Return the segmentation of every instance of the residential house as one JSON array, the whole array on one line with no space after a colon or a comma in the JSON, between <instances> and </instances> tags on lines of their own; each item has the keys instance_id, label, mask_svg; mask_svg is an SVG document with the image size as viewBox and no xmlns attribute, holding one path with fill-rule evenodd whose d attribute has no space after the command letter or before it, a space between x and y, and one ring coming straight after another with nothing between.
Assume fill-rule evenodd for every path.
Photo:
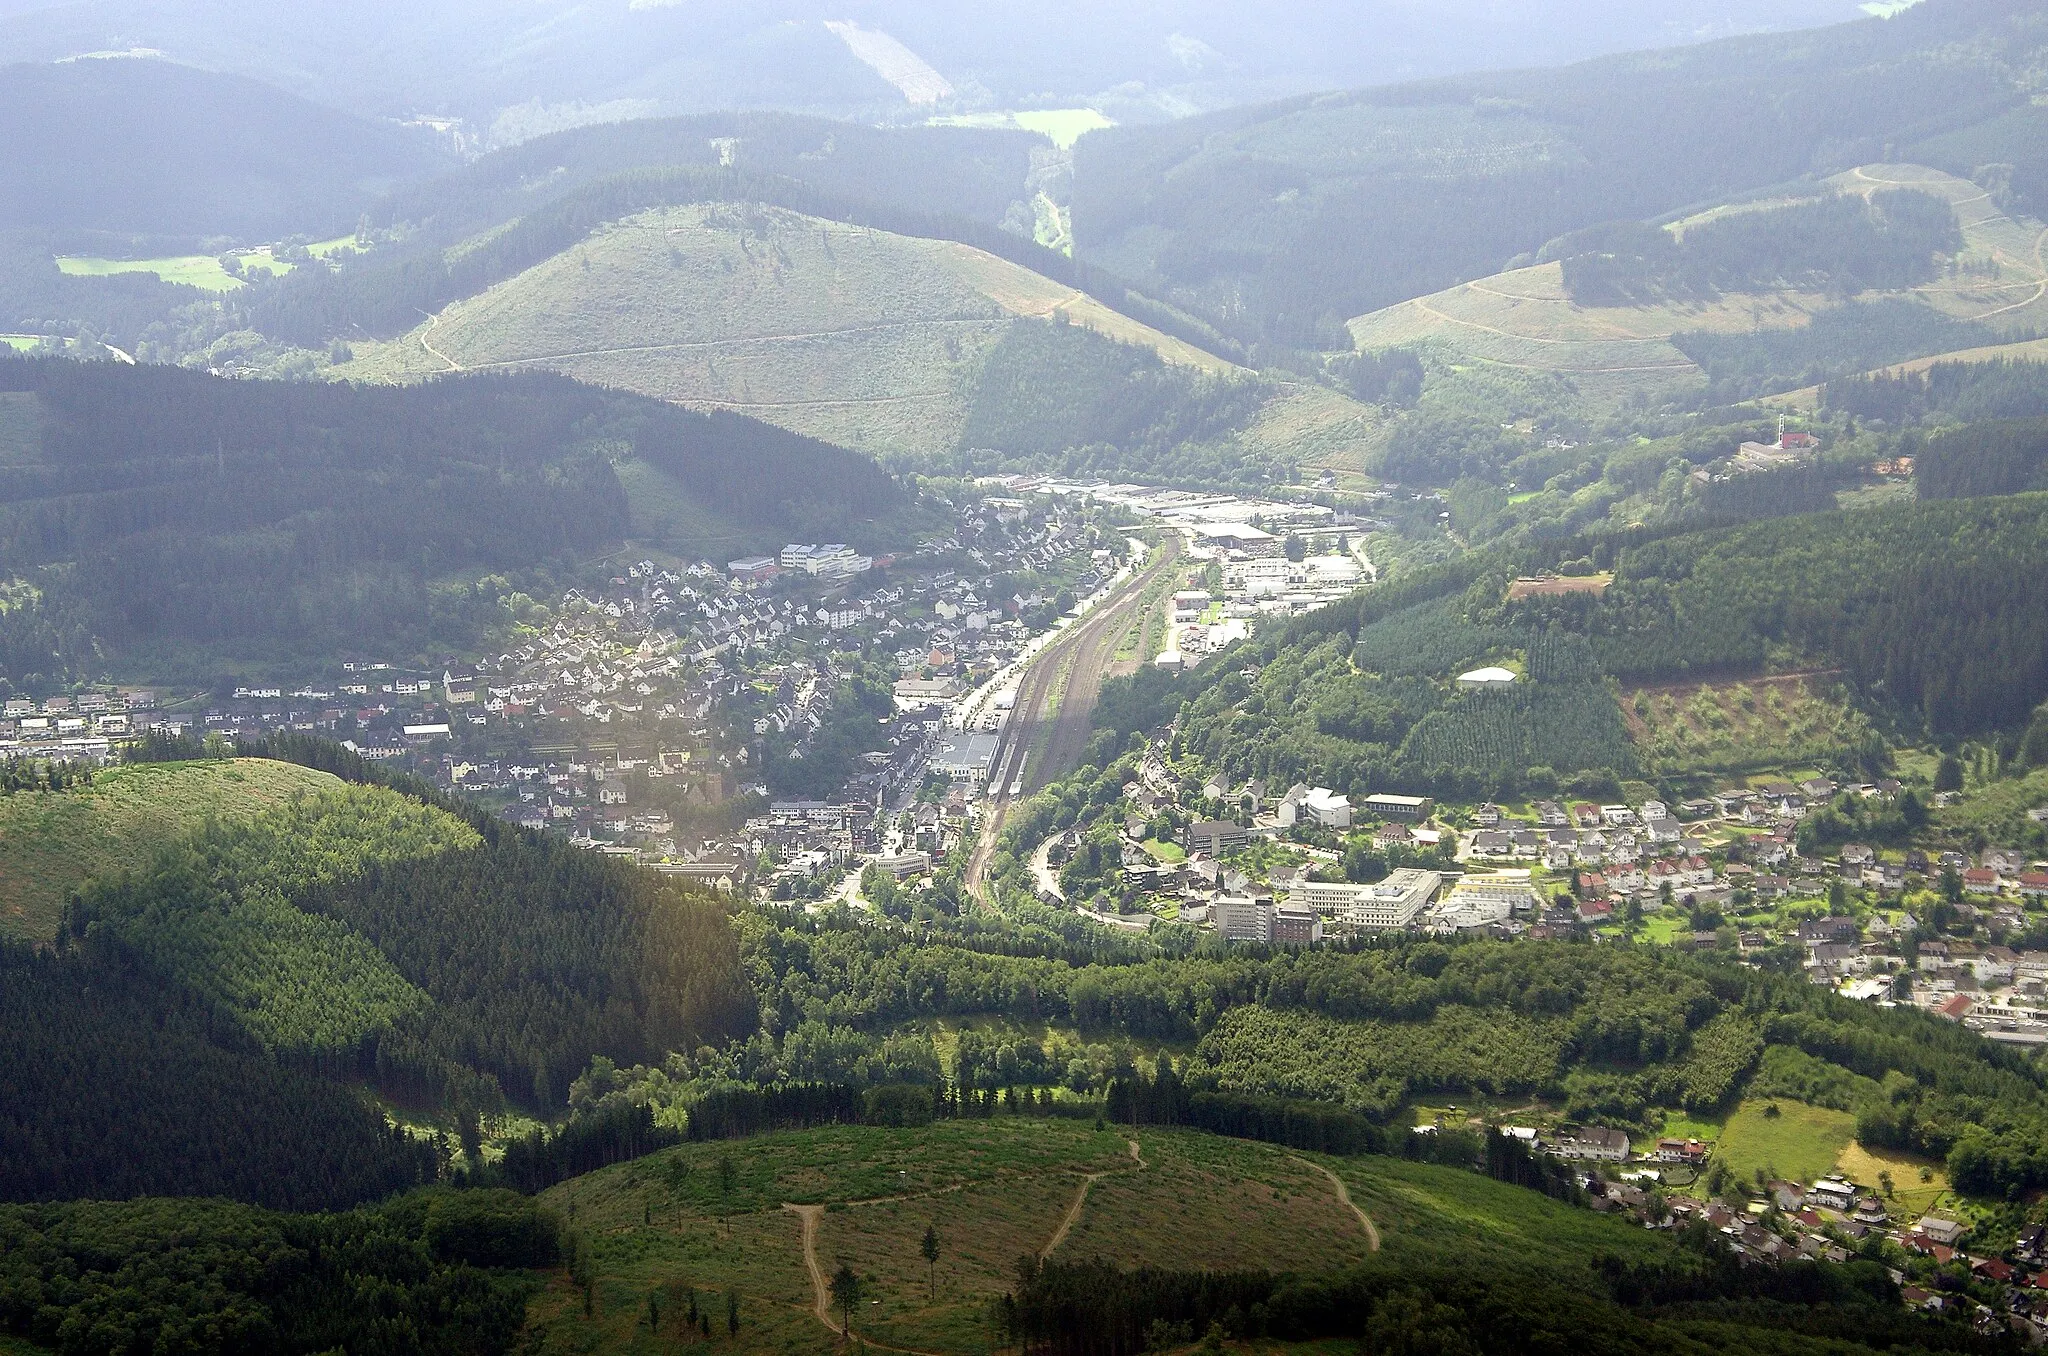
<instances>
[{"instance_id":1,"label":"residential house","mask_svg":"<svg viewBox=\"0 0 2048 1356\"><path fill-rule=\"evenodd\" d=\"M1592 1161L1623 1162L1628 1158L1630 1147L1629 1137L1622 1131L1607 1127L1588 1126L1562 1129L1553 1137L1549 1146L1555 1156Z\"/></svg>"}]
</instances>

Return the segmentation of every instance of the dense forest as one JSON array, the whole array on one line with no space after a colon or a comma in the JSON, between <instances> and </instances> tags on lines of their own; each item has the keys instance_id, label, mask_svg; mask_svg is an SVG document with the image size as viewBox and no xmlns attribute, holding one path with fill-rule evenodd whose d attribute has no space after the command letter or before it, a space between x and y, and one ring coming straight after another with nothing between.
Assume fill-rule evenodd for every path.
<instances>
[{"instance_id":1,"label":"dense forest","mask_svg":"<svg viewBox=\"0 0 2048 1356\"><path fill-rule=\"evenodd\" d=\"M1178 1075L1191 1093L1213 1093L1240 1105L1317 1103L1390 1125L1413 1097L1470 1094L1546 1097L1576 1119L1653 1132L1664 1108L1709 1111L1731 1105L1750 1086L1855 1112L1865 1141L1945 1159L1962 1190L2014 1199L2048 1180L2040 1137L2048 1127L2048 1083L2025 1056L1916 1009L1881 1009L1843 999L1788 973L1652 948L1387 939L1307 952L1279 949L1092 935L1055 948L1029 941L1031 905L1012 922L984 918L978 928L920 908L921 933L771 910L741 916L743 961L763 1002L764 1029L723 1049L675 1053L658 1068L595 1067L578 1085L577 1104L593 1109L646 1103L683 1106L731 1085L912 1085L968 1091L1062 1087L1082 1097L1125 1096L1137 1077L1130 1041L1194 1044ZM933 1019L1000 1015L1012 1025L963 1035L958 1068L950 1075L936 1063L925 1027ZM1056 1029L1045 1037L1024 1034L1040 1021Z\"/></svg>"},{"instance_id":2,"label":"dense forest","mask_svg":"<svg viewBox=\"0 0 2048 1356\"><path fill-rule=\"evenodd\" d=\"M546 1115L563 1107L572 1080L599 1057L635 1063L744 1036L759 1020L724 910L715 902L638 869L502 823L318 740L285 736L253 750L309 763L354 784L225 826L209 826L164 852L147 871L92 884L67 910L60 957L8 953L0 1129L9 1142L0 1194L12 1199L160 1194L193 1188L296 1209L345 1205L434 1177L441 1155L430 1145L387 1134L381 1117L344 1084L366 1083L396 1102L469 1118L520 1106ZM141 1106L151 1108L144 1131L113 1133Z\"/></svg>"},{"instance_id":3,"label":"dense forest","mask_svg":"<svg viewBox=\"0 0 2048 1356\"><path fill-rule=\"evenodd\" d=\"M1743 1268L1696 1231L1678 1257L1656 1265L1595 1258L1604 1275L1592 1286L1563 1285L1535 1258L1476 1268L1465 1257L1405 1254L1325 1277L1122 1269L1107 1261L1062 1262L1020 1258L1016 1286L997 1303L997 1320L1010 1339L1053 1356L1127 1356L1205 1335L1207 1341L1355 1342L1361 1351L1497 1356L1570 1351L1590 1356L1705 1350L1776 1352L1824 1350L1854 1356L1883 1351L1994 1352L2001 1341L1901 1309L1895 1285L1876 1261L1860 1260L1836 1269L1804 1261L1769 1269Z\"/></svg>"},{"instance_id":4,"label":"dense forest","mask_svg":"<svg viewBox=\"0 0 2048 1356\"><path fill-rule=\"evenodd\" d=\"M1188 474L1201 444L1226 444L1272 394L1269 387L1255 380L1214 378L1164 362L1149 350L1116 342L1079 325L1025 320L1012 324L993 350L979 380L959 444L964 455L995 451L1004 463L1074 475L1171 480ZM1258 484L1269 478L1275 469L1238 454L1222 460L1240 462L1240 474L1221 478Z\"/></svg>"},{"instance_id":5,"label":"dense forest","mask_svg":"<svg viewBox=\"0 0 2048 1356\"><path fill-rule=\"evenodd\" d=\"M1780 519L1728 531L1678 537L1622 552L1614 585L1587 622L1595 648L1609 672L1642 677L1755 669L1771 646L1786 646L1841 668L1868 696L1918 717L1939 734L1969 734L2020 724L2048 692L2048 603L2032 585L2048 546L2048 498L2031 495Z\"/></svg>"},{"instance_id":6,"label":"dense forest","mask_svg":"<svg viewBox=\"0 0 2048 1356\"><path fill-rule=\"evenodd\" d=\"M902 502L901 491L879 467L857 455L732 414L697 414L543 375L451 378L407 388L228 381L171 368L0 357L0 390L34 394L41 415L40 448L0 469L0 570L34 585L34 603L0 613L0 662L16 688L82 675L105 656L150 657L158 676L211 681L210 657L252 657L278 668L317 662L342 648L471 650L506 623L500 589L474 580L490 572L532 584L534 591L628 534L628 505L609 458L636 454L673 475L692 498L731 523L785 527L793 521L852 529Z\"/></svg>"},{"instance_id":7,"label":"dense forest","mask_svg":"<svg viewBox=\"0 0 2048 1356\"><path fill-rule=\"evenodd\" d=\"M1345 319L1490 272L1564 234L1618 218L1651 220L1692 206L1893 156L1911 161L1916 143L1993 120L2023 101L2002 61L2029 50L2038 16L2024 0L1970 0L1822 30L1794 45L1772 35L1732 39L1671 52L1600 59L1568 68L1467 77L1281 103L1097 133L1076 145L1074 209L1076 252L1206 316L1240 340L1319 348L1341 348ZM1956 170L1964 174L2007 156L1988 155Z\"/></svg>"},{"instance_id":8,"label":"dense forest","mask_svg":"<svg viewBox=\"0 0 2048 1356\"><path fill-rule=\"evenodd\" d=\"M1952 208L1937 196L1913 190L1889 190L1869 196L1842 194L1789 206L1733 212L1708 219L1678 234L1654 227L1629 224L1579 233L1547 246L1541 255L1562 259L1564 286L1575 303L1591 306L1620 306L1705 298L1725 291L1752 292L1780 289L1855 294L1866 289L1901 290L1932 278L1937 255L1958 252L1963 241Z\"/></svg>"},{"instance_id":9,"label":"dense forest","mask_svg":"<svg viewBox=\"0 0 2048 1356\"><path fill-rule=\"evenodd\" d=\"M2048 488L2048 417L1987 423L1946 432L1928 439L1921 447L1915 465L1916 484L1922 499L1945 499L2011 494Z\"/></svg>"},{"instance_id":10,"label":"dense forest","mask_svg":"<svg viewBox=\"0 0 2048 1356\"><path fill-rule=\"evenodd\" d=\"M0 1200L112 1199L175 1194L226 1196L286 1209L335 1209L436 1178L440 1156L433 1146L387 1132L383 1117L353 1091L275 1062L230 1019L196 996L109 957L39 957L9 945L0 955Z\"/></svg>"},{"instance_id":11,"label":"dense forest","mask_svg":"<svg viewBox=\"0 0 2048 1356\"><path fill-rule=\"evenodd\" d=\"M1708 401L1733 401L1816 384L1919 357L2006 342L2011 337L1983 324L1952 319L1914 300L1890 297L1857 301L1817 313L1809 324L1795 329L1736 334L1689 331L1674 335L1672 344L1706 371L1709 380Z\"/></svg>"},{"instance_id":12,"label":"dense forest","mask_svg":"<svg viewBox=\"0 0 2048 1356\"><path fill-rule=\"evenodd\" d=\"M556 1264L563 1248L559 1223L532 1202L504 1191L455 1192L444 1188L403 1195L379 1206L337 1214L290 1215L223 1201L173 1200L0 1207L0 1330L75 1356L305 1356L342 1351L368 1356L492 1356L511 1349L524 1324L526 1301L535 1284L527 1269Z\"/></svg>"},{"instance_id":13,"label":"dense forest","mask_svg":"<svg viewBox=\"0 0 2048 1356\"><path fill-rule=\"evenodd\" d=\"M1823 393L1824 407L1861 420L1880 419L1895 424L1911 424L1936 419L1965 422L2048 417L2048 362L2000 359L1986 362L1952 361L1936 362L1922 370L1891 374L1874 372L1829 382Z\"/></svg>"}]
</instances>

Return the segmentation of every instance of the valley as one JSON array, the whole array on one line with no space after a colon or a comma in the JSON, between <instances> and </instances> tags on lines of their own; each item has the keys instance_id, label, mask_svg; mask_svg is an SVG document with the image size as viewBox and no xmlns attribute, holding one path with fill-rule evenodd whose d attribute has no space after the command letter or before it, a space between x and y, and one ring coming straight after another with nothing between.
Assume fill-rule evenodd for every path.
<instances>
[{"instance_id":1,"label":"valley","mask_svg":"<svg viewBox=\"0 0 2048 1356\"><path fill-rule=\"evenodd\" d=\"M1335 14L1308 3L964 10L879 0L852 16L703 4L354 6L347 14L0 0L0 1353L16 1356L550 1356L894 1352L909 1356L2007 1355L2048 1343L2048 361L2048 15L2037 0L1722 0Z\"/></svg>"}]
</instances>

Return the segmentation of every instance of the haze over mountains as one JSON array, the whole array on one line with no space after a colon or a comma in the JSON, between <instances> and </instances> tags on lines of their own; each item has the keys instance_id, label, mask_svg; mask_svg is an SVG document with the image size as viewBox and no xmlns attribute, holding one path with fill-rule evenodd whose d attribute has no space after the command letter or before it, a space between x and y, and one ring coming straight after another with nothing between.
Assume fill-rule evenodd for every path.
<instances>
[{"instance_id":1,"label":"haze over mountains","mask_svg":"<svg viewBox=\"0 0 2048 1356\"><path fill-rule=\"evenodd\" d=\"M1475 0L742 3L738 0L0 0L0 1356L543 1356L652 1352L1082 1356L2015 1355L2048 1340L2048 287L2048 5L2041 0Z\"/></svg>"},{"instance_id":2,"label":"haze over mountains","mask_svg":"<svg viewBox=\"0 0 2048 1356\"><path fill-rule=\"evenodd\" d=\"M584 120L752 107L896 120L925 114L1093 104L1118 119L1152 120L1302 92L1510 65L1553 64L1603 52L1849 19L1857 10L1845 0L1709 0L1499 6L1470 0L1425 5L1396 0L1327 7L1250 7L1207 0L1136 0L971 7L911 0L823 8L804 0L762 4L732 0L493 1L276 6L254 0L37 4L11 0L0 14L0 63L149 48L183 63L250 74L317 101L376 117L460 117L472 146L500 144Z\"/></svg>"}]
</instances>

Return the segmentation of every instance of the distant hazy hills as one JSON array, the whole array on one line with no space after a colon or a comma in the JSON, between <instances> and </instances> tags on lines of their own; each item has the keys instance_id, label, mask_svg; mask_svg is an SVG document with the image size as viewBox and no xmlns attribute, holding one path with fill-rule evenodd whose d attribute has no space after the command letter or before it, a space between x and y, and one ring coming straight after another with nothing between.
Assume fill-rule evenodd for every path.
<instances>
[{"instance_id":1,"label":"distant hazy hills","mask_svg":"<svg viewBox=\"0 0 2048 1356\"><path fill-rule=\"evenodd\" d=\"M160 60L121 59L0 67L0 229L38 227L183 236L221 235L262 240L291 232L352 229L364 204L400 183L450 167L453 158L427 135L341 113L244 77L202 71Z\"/></svg>"},{"instance_id":2,"label":"distant hazy hills","mask_svg":"<svg viewBox=\"0 0 2048 1356\"><path fill-rule=\"evenodd\" d=\"M2048 145L2023 76L2048 54L2048 9L2031 0L1930 0L1901 14L1792 35L1741 38L1673 51L1606 58L1559 70L1528 70L1305 98L1158 125L1091 133L1076 146L1073 233L1078 255L1226 326L1237 338L1322 347L1341 346L1345 319L1494 271L1556 236L1601 222L1655 218L1750 191L1877 161L1913 159L1912 148L1929 142L1928 163L1960 173L2004 161L2016 193L2039 185Z\"/></svg>"},{"instance_id":3,"label":"distant hazy hills","mask_svg":"<svg viewBox=\"0 0 2048 1356\"><path fill-rule=\"evenodd\" d=\"M1956 219L1957 239L1907 286L1848 288L1821 271L1764 285L1628 298L1573 295L1574 266L1616 255L1578 253L1601 243L1592 231L1547 245L1543 261L1395 304L1350 321L1350 334L1367 351L1415 345L1436 350L1444 366L1558 379L1586 411L1609 411L1634 393L1663 396L1712 382L1734 399L1940 353L1983 348L1993 357L2007 339L2025 338L2048 328L2048 235L2033 217L2002 209L1980 185L1925 166L1874 165L1858 168L1807 191L1869 197L1906 189L1943 203ZM1752 262L1768 253L1773 222L1782 235L1819 206L1842 198L1777 198L1713 209L1677 225L1686 236L1736 222L1763 227L1744 252ZM1809 242L1818 258L1854 259L1850 241Z\"/></svg>"},{"instance_id":4,"label":"distant hazy hills","mask_svg":"<svg viewBox=\"0 0 2048 1356\"><path fill-rule=\"evenodd\" d=\"M78 0L50 5L0 2L0 60L49 60L99 50L157 49L179 61L251 74L330 105L390 118L458 117L475 144L499 144L583 121L740 107L779 108L869 119L1088 103L1121 120L1151 120L1309 91L1503 66L1570 61L1599 53L1829 22L1855 14L1852 0L1550 0L1507 7L1484 0L1390 0L1249 5L1220 0L1054 0L1027 6L962 5L943 0L599 0L364 0L350 5L279 5L266 0Z\"/></svg>"}]
</instances>

